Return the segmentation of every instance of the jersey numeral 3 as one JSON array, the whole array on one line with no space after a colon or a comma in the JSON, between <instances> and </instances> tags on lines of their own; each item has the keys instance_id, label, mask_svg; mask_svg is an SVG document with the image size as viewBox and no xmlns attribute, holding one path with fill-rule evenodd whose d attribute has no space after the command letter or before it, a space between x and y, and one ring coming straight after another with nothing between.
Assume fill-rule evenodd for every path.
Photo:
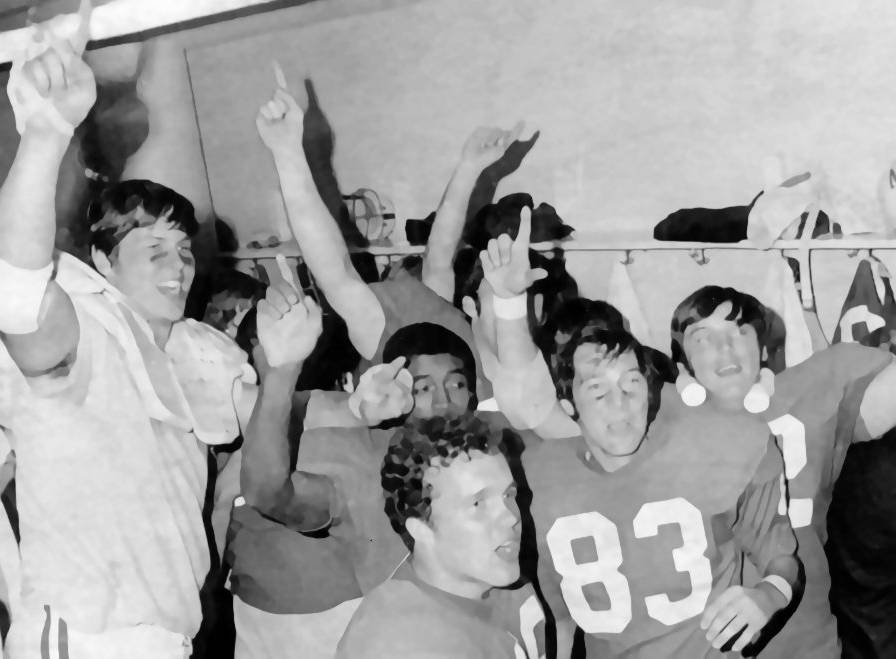
<instances>
[{"instance_id":1,"label":"jersey numeral 3","mask_svg":"<svg viewBox=\"0 0 896 659\"><path fill-rule=\"evenodd\" d=\"M623 562L621 541L617 526L597 511L558 518L547 533L546 539L556 571L561 575L561 591L572 618L587 633L621 633L632 620L632 598L628 580L619 570ZM660 526L677 523L681 531L683 544L671 552L677 571L690 574L691 592L684 598L672 601L666 593L648 595L644 600L649 616L664 624L673 625L701 613L706 605L712 586L711 564L705 555L707 540L701 513L693 504L681 497L644 504L632 521L635 538L656 537ZM610 605L608 609L596 611L589 606L583 587L601 583L608 593ZM573 554L572 541L589 538L593 540L598 559L578 564Z\"/></svg>"}]
</instances>

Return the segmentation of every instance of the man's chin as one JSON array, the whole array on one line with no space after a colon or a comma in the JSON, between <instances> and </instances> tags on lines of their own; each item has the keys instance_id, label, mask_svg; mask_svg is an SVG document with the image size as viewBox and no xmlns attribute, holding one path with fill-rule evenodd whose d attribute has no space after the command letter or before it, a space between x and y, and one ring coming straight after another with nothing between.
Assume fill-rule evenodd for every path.
<instances>
[{"instance_id":1,"label":"man's chin","mask_svg":"<svg viewBox=\"0 0 896 659\"><path fill-rule=\"evenodd\" d=\"M506 587L516 582L520 576L520 572L517 558L514 566L507 565L504 569L496 569L490 574L488 583L493 587L500 588Z\"/></svg>"}]
</instances>

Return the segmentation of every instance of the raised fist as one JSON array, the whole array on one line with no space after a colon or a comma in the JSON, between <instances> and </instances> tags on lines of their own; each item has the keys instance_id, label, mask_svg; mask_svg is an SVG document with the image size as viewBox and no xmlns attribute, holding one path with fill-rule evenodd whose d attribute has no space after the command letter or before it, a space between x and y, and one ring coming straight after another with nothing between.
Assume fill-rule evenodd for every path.
<instances>
[{"instance_id":1,"label":"raised fist","mask_svg":"<svg viewBox=\"0 0 896 659\"><path fill-rule=\"evenodd\" d=\"M268 366L274 368L287 365L297 365L306 359L312 352L322 331L322 316L320 308L314 300L304 295L294 272L286 266L285 259L279 254L277 258L283 276L283 280L269 286L265 298L257 304L257 330L259 343L263 350Z\"/></svg>"}]
</instances>

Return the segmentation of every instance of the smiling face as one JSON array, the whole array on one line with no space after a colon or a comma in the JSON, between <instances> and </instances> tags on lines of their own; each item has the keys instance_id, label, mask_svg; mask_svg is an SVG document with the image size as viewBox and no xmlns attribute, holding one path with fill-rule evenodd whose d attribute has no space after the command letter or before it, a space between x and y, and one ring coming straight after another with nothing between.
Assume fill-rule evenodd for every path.
<instances>
[{"instance_id":1,"label":"smiling face","mask_svg":"<svg viewBox=\"0 0 896 659\"><path fill-rule=\"evenodd\" d=\"M427 537L417 541L425 543L428 552L438 564L441 573L455 583L452 592L486 592L489 588L507 586L519 578L519 552L521 533L520 513L516 503L516 485L504 456L472 450L455 458L449 466L430 467L425 473L425 480L431 487L432 502Z\"/></svg>"},{"instance_id":2,"label":"smiling face","mask_svg":"<svg viewBox=\"0 0 896 659\"><path fill-rule=\"evenodd\" d=\"M149 321L166 321L175 322L183 317L185 302L195 274L195 265L190 238L163 216L150 225L137 227L131 230L122 238L106 268L98 267L108 280L126 296L131 304Z\"/></svg>"},{"instance_id":3,"label":"smiling face","mask_svg":"<svg viewBox=\"0 0 896 659\"><path fill-rule=\"evenodd\" d=\"M617 458L631 455L638 450L646 434L648 422L649 392L647 379L641 370L635 353L631 350L616 354L607 355L606 347L597 343L585 343L577 347L573 355L574 375L572 385L573 402L579 415L579 421L593 451L597 450L609 457Z\"/></svg>"},{"instance_id":4,"label":"smiling face","mask_svg":"<svg viewBox=\"0 0 896 659\"><path fill-rule=\"evenodd\" d=\"M464 365L461 359L450 354L445 353L433 355L418 355L411 359L408 369L413 377L413 392L415 404L411 416L418 419L427 419L439 416L454 418L464 414L468 409L471 396L470 384L464 370Z\"/></svg>"},{"instance_id":5,"label":"smiling face","mask_svg":"<svg viewBox=\"0 0 896 659\"><path fill-rule=\"evenodd\" d=\"M683 348L697 381L704 386L710 395L722 405L740 409L747 393L758 378L761 364L761 356L758 338L755 330L751 324L739 324L737 319L728 319L732 310L732 302L726 301L719 305L710 316L692 324L684 332Z\"/></svg>"}]
</instances>

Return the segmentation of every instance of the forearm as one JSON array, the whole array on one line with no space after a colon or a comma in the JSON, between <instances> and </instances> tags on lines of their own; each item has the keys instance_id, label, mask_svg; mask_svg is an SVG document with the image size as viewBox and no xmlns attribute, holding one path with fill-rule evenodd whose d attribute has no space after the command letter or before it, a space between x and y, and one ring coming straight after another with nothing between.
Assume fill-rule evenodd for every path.
<instances>
[{"instance_id":1,"label":"forearm","mask_svg":"<svg viewBox=\"0 0 896 659\"><path fill-rule=\"evenodd\" d=\"M556 621L556 657L559 659L570 659L574 643L574 638L576 626L574 622L570 619L562 619Z\"/></svg>"},{"instance_id":2,"label":"forearm","mask_svg":"<svg viewBox=\"0 0 896 659\"><path fill-rule=\"evenodd\" d=\"M262 379L257 400L244 435L242 466L240 476L240 489L247 502L255 507L268 508L281 504L284 499L289 500L293 493L290 478L290 463L288 435L294 386L301 368L292 366L270 370Z\"/></svg>"},{"instance_id":3,"label":"forearm","mask_svg":"<svg viewBox=\"0 0 896 659\"><path fill-rule=\"evenodd\" d=\"M453 260L463 232L468 204L480 172L476 168L465 162L461 162L455 170L449 182L442 200L437 210L423 259L423 282L430 288L446 300L453 301L454 285Z\"/></svg>"},{"instance_id":4,"label":"forearm","mask_svg":"<svg viewBox=\"0 0 896 659\"><path fill-rule=\"evenodd\" d=\"M298 243L304 260L324 295L333 308L346 322L352 342L361 354L368 359L373 356L384 325L384 317L378 301L373 293L361 279L352 265L347 247L337 225L319 195L303 154L284 151L274 155L291 230Z\"/></svg>"},{"instance_id":5,"label":"forearm","mask_svg":"<svg viewBox=\"0 0 896 659\"><path fill-rule=\"evenodd\" d=\"M304 259L319 285L326 295L353 273L348 249L329 210L320 197L309 167L302 154L284 150L273 154L277 169L290 227L300 247Z\"/></svg>"},{"instance_id":6,"label":"forearm","mask_svg":"<svg viewBox=\"0 0 896 659\"><path fill-rule=\"evenodd\" d=\"M769 562L763 575L763 580L767 577L778 577L785 580L791 589L792 597L801 592L803 586L800 575L800 562L795 556L787 555L782 555ZM781 590L769 581L761 580L756 587L765 590L779 606L779 608L784 608L790 603Z\"/></svg>"},{"instance_id":7,"label":"forearm","mask_svg":"<svg viewBox=\"0 0 896 659\"><path fill-rule=\"evenodd\" d=\"M514 368L528 365L540 354L530 332L527 317L516 319L510 320L499 318L495 319L499 362L503 367Z\"/></svg>"},{"instance_id":8,"label":"forearm","mask_svg":"<svg viewBox=\"0 0 896 659\"><path fill-rule=\"evenodd\" d=\"M293 389L301 367L292 366L271 370L262 380L258 400L245 433L240 480L242 494L246 501L264 515L299 531L312 531L328 525L337 511L331 511L331 503L334 499L334 485L327 476L290 470L290 452L288 435L293 401Z\"/></svg>"},{"instance_id":9,"label":"forearm","mask_svg":"<svg viewBox=\"0 0 896 659\"><path fill-rule=\"evenodd\" d=\"M39 269L48 265L52 259L56 228L55 198L60 165L69 143L70 138L61 134L39 135L26 130L21 139L14 162L0 190L0 257L12 265L27 269Z\"/></svg>"}]
</instances>

